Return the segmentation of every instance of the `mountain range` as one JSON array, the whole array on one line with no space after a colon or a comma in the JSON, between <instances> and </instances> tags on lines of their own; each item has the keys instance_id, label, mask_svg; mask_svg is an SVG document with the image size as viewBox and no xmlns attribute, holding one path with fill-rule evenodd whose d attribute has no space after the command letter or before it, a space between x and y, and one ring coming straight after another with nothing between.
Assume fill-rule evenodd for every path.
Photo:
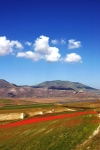
<instances>
[{"instance_id":1,"label":"mountain range","mask_svg":"<svg viewBox=\"0 0 100 150\"><path fill-rule=\"evenodd\" d=\"M63 81L59 80L51 81L46 81L36 85L30 86L19 86L8 82L2 79L0 79L0 97L13 97L17 98L24 97L30 97L28 98L35 97L55 97L64 96L68 96L68 93L80 93L80 91L88 92L93 91L98 91L97 89L90 87L78 82Z\"/></svg>"},{"instance_id":2,"label":"mountain range","mask_svg":"<svg viewBox=\"0 0 100 150\"><path fill-rule=\"evenodd\" d=\"M63 88L67 90L68 89L75 90L79 90L77 91L82 90L97 90L94 88L90 87L78 82L74 82L66 81L57 80L53 81L46 81L37 85L31 87L37 88L35 87L42 88L47 87L49 89L63 89Z\"/></svg>"}]
</instances>

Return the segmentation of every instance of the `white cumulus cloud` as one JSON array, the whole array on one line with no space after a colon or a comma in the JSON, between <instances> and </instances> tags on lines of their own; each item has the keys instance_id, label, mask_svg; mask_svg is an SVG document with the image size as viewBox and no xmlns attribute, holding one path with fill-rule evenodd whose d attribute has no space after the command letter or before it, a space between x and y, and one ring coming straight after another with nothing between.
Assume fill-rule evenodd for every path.
<instances>
[{"instance_id":1,"label":"white cumulus cloud","mask_svg":"<svg viewBox=\"0 0 100 150\"><path fill-rule=\"evenodd\" d=\"M55 47L49 47L49 49L50 53L46 55L45 56L45 60L48 61L52 62L57 61L60 59L61 55L60 53L59 55L59 49Z\"/></svg>"},{"instance_id":2,"label":"white cumulus cloud","mask_svg":"<svg viewBox=\"0 0 100 150\"><path fill-rule=\"evenodd\" d=\"M48 37L41 35L43 36L41 36L35 40L35 43L33 45L34 51L23 52L19 52L17 55L17 57L23 57L32 59L33 61L37 61L41 59L43 59L47 61L53 62L55 61L59 61L59 60L61 56L61 54L59 54L59 49L55 47L50 47L49 42L49 37Z\"/></svg>"},{"instance_id":3,"label":"white cumulus cloud","mask_svg":"<svg viewBox=\"0 0 100 150\"><path fill-rule=\"evenodd\" d=\"M30 47L32 44L31 42L26 41L25 44L26 45Z\"/></svg>"},{"instance_id":4,"label":"white cumulus cloud","mask_svg":"<svg viewBox=\"0 0 100 150\"><path fill-rule=\"evenodd\" d=\"M43 56L41 54L30 51L26 51L28 52L19 52L17 55L17 57L22 57L26 58L31 59L34 61L37 61L43 58Z\"/></svg>"},{"instance_id":5,"label":"white cumulus cloud","mask_svg":"<svg viewBox=\"0 0 100 150\"><path fill-rule=\"evenodd\" d=\"M5 37L7 36L4 36L0 37L0 56L8 55L9 53L13 53L14 49L14 48L19 49L23 49L23 47L21 43L17 41L12 40L12 41L9 40Z\"/></svg>"},{"instance_id":6,"label":"white cumulus cloud","mask_svg":"<svg viewBox=\"0 0 100 150\"><path fill-rule=\"evenodd\" d=\"M37 52L43 55L44 55L44 59L47 61L52 61L50 62L57 61L60 59L61 55L59 53L59 49L55 47L50 47L49 42L49 37L43 36L44 35L40 36L41 37L37 38L34 44L34 50L37 54Z\"/></svg>"},{"instance_id":7,"label":"white cumulus cloud","mask_svg":"<svg viewBox=\"0 0 100 150\"><path fill-rule=\"evenodd\" d=\"M72 63L82 62L82 60L81 56L75 53L69 53L71 54L67 54L65 59L64 60L65 62Z\"/></svg>"},{"instance_id":8,"label":"white cumulus cloud","mask_svg":"<svg viewBox=\"0 0 100 150\"><path fill-rule=\"evenodd\" d=\"M81 46L81 42L79 41L74 40L76 39L71 39L67 41L69 42L68 45L68 49L73 49L82 47Z\"/></svg>"},{"instance_id":9,"label":"white cumulus cloud","mask_svg":"<svg viewBox=\"0 0 100 150\"><path fill-rule=\"evenodd\" d=\"M49 54L50 52L49 51L49 47L50 47L48 43L49 41L49 37L43 36L44 35L41 36L35 40L35 42L33 46L34 47L34 51L42 54Z\"/></svg>"},{"instance_id":10,"label":"white cumulus cloud","mask_svg":"<svg viewBox=\"0 0 100 150\"><path fill-rule=\"evenodd\" d=\"M23 57L28 59L32 59L34 61L38 61L42 59L44 59L46 61L52 62L63 61L69 63L83 62L82 61L82 60L81 56L75 53L73 53L67 54L65 58L61 58L61 54L59 53L59 49L56 47L51 47L49 44L49 37L42 35L40 37L36 39L34 43L32 49L33 47L33 51L31 50L22 52L18 52L16 56L17 57L21 57L21 58ZM0 38L0 56L2 56L7 55L11 53L12 54L14 54L15 50L19 50L23 49L23 46L19 41L15 40L9 40L5 37L7 36L3 36L1 37ZM81 47L81 42L79 41L73 40L75 39L71 39L67 42L69 42L68 47L70 49L77 48ZM57 39L51 41L52 44L66 44L66 43L65 39L61 38L63 39L58 40L60 41L56 40ZM27 41L26 40L25 45L32 46L32 43Z\"/></svg>"}]
</instances>

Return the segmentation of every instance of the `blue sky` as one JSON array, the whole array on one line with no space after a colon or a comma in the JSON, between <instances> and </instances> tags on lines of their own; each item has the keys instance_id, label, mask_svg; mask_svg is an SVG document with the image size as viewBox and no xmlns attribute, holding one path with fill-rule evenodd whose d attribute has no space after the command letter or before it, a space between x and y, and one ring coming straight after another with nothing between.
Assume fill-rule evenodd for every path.
<instances>
[{"instance_id":1,"label":"blue sky","mask_svg":"<svg viewBox=\"0 0 100 150\"><path fill-rule=\"evenodd\" d=\"M4 79L9 82L14 83L18 85L34 85L44 81L61 80L80 82L85 84L96 88L100 88L100 0L41 0L1 0L0 3L0 79Z\"/></svg>"}]
</instances>

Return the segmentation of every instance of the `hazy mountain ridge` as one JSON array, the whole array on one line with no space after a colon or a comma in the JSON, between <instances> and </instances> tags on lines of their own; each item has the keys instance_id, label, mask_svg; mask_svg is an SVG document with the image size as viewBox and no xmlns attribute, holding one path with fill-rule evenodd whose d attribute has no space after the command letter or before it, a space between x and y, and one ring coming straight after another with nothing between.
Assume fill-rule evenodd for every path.
<instances>
[{"instance_id":1,"label":"hazy mountain ridge","mask_svg":"<svg viewBox=\"0 0 100 150\"><path fill-rule=\"evenodd\" d=\"M0 88L11 88L17 86L17 85L10 83L3 79L0 79Z\"/></svg>"},{"instance_id":2,"label":"hazy mountain ridge","mask_svg":"<svg viewBox=\"0 0 100 150\"><path fill-rule=\"evenodd\" d=\"M86 89L90 90L88 89L93 90L97 90L97 89L90 87L78 82L74 82L66 81L57 80L53 81L46 81L41 83L31 87L37 88L35 87L41 88L48 87L46 88L53 87L57 87L60 88L58 87L66 88L70 88L74 90L88 90Z\"/></svg>"},{"instance_id":3,"label":"hazy mountain ridge","mask_svg":"<svg viewBox=\"0 0 100 150\"><path fill-rule=\"evenodd\" d=\"M18 86L14 84L8 82L4 80L0 79L0 97L9 97L20 98L20 97L24 98L41 97L71 97L80 96L79 93L79 91L89 92L94 91L95 94L95 91L99 91L97 89L87 86L81 83L76 82L64 81L57 80L53 81L48 81L32 86ZM83 97L85 97L85 94L87 94L86 92ZM75 95L73 94L78 93ZM89 93L88 96L89 98Z\"/></svg>"}]
</instances>

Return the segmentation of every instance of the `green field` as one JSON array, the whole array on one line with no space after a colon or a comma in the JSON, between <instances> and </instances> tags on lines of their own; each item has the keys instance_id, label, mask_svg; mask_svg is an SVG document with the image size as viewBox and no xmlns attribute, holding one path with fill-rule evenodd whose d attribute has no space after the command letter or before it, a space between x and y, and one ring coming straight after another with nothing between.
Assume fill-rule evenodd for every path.
<instances>
[{"instance_id":1,"label":"green field","mask_svg":"<svg viewBox=\"0 0 100 150\"><path fill-rule=\"evenodd\" d=\"M7 110L11 109L9 110L14 109L22 109L26 108L24 109L31 108L43 108L53 106L55 105L53 103L49 104L51 103L47 104L38 104L24 105L13 105L7 106L0 108L0 110Z\"/></svg>"},{"instance_id":2,"label":"green field","mask_svg":"<svg viewBox=\"0 0 100 150\"><path fill-rule=\"evenodd\" d=\"M0 129L0 150L89 150L99 150L100 145L99 143L100 137L100 133L83 146L79 146L90 137L89 136L93 134L94 130L98 127L100 123L100 119L94 114L91 115L87 114L88 115L76 116L72 117L63 119L52 120L43 122L41 122L30 124L15 127L1 128ZM56 106L52 103L48 104L43 104L35 103L37 104L23 105L15 105L5 106L1 108L0 109L0 113L24 112L28 113L28 112L40 110L47 110L47 111L52 109L59 110L65 109L68 107L62 107ZM99 103L85 103L81 102L79 103L75 103L71 104L68 103L69 108L76 108L77 112L87 111L91 109L98 108L99 108ZM41 116L40 117L40 118L44 117L53 116L58 116L64 114L71 114L75 112L65 112L61 111L63 112L55 112L51 114L45 114ZM4 121L0 122L0 125L5 124L10 122L14 122L14 120L12 121ZM80 108L85 108L81 110ZM27 119L28 118L24 119L27 120Z\"/></svg>"},{"instance_id":3,"label":"green field","mask_svg":"<svg viewBox=\"0 0 100 150\"><path fill-rule=\"evenodd\" d=\"M9 99L0 99L0 103L9 103L13 101Z\"/></svg>"},{"instance_id":4,"label":"green field","mask_svg":"<svg viewBox=\"0 0 100 150\"><path fill-rule=\"evenodd\" d=\"M77 149L77 150L81 150L81 148L79 149L78 146L86 140L93 132L99 125L99 119L94 115L83 115L78 117L78 116L70 118L61 119L48 121L31 124L21 126L17 127L12 127L1 129L0 130L0 150L73 150ZM86 147L85 147L85 150L88 148ZM96 149L92 149L90 150L94 150Z\"/></svg>"}]
</instances>

